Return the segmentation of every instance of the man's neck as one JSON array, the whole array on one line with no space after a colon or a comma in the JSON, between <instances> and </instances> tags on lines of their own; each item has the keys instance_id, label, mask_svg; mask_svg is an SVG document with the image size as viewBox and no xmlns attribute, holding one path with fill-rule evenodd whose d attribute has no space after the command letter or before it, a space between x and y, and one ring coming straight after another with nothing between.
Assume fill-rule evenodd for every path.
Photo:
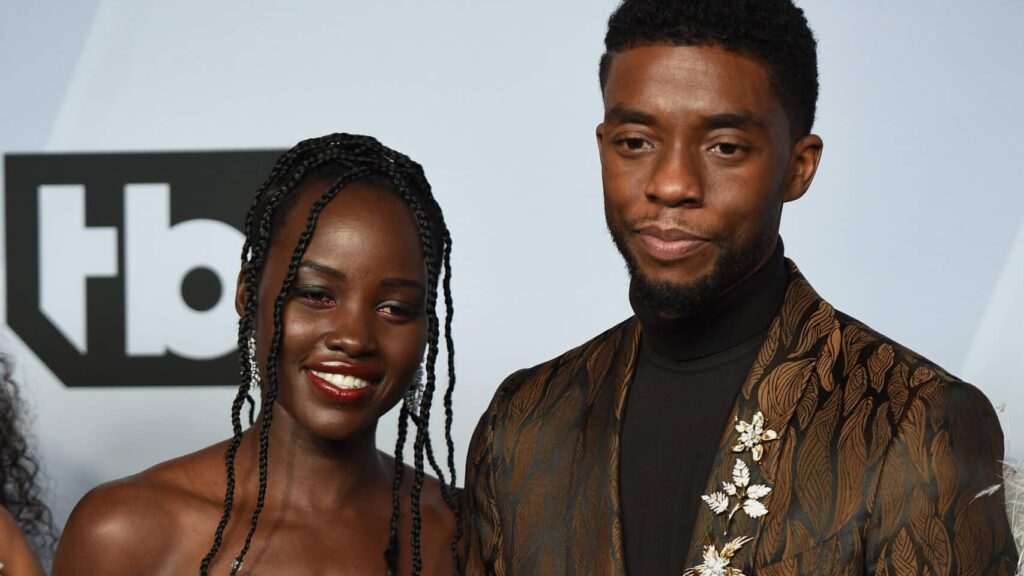
<instances>
[{"instance_id":1,"label":"man's neck","mask_svg":"<svg viewBox=\"0 0 1024 576\"><path fill-rule=\"evenodd\" d=\"M630 302L642 326L642 345L646 351L673 361L686 361L705 357L731 348L765 331L770 325L781 305L788 282L788 274L784 261L784 249L780 238L773 253L761 267L737 285L725 292L702 311L691 317L679 319L667 319L648 309L636 298L631 288Z\"/></svg>"}]
</instances>

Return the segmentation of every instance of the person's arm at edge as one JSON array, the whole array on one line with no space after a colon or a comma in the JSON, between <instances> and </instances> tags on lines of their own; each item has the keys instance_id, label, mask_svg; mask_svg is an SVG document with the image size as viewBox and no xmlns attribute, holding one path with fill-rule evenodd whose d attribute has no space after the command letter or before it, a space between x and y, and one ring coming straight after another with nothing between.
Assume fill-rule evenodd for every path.
<instances>
[{"instance_id":1,"label":"person's arm at edge","mask_svg":"<svg viewBox=\"0 0 1024 576\"><path fill-rule=\"evenodd\" d=\"M40 563L32 551L31 547L13 516L4 508L0 505L0 562L3 566L0 572L3 576L42 576L43 572Z\"/></svg>"},{"instance_id":2,"label":"person's arm at edge","mask_svg":"<svg viewBox=\"0 0 1024 576\"><path fill-rule=\"evenodd\" d=\"M973 386L957 381L945 384L934 381L922 385L901 418L895 435L884 459L872 507L872 519L866 530L866 573L875 574L878 566L889 568L885 573L904 575L928 573L928 568L938 573L961 574L1016 574L1017 554L1006 515L1003 489L991 490L1002 481L1003 438L997 416L985 396Z\"/></svg>"},{"instance_id":3,"label":"person's arm at edge","mask_svg":"<svg viewBox=\"0 0 1024 576\"><path fill-rule=\"evenodd\" d=\"M465 508L463 512L463 528L465 568L461 573L465 576L504 574L508 568L502 565L505 561L502 546L501 521L496 499L498 495L493 472L496 465L494 454L495 433L495 421L504 396L510 389L514 388L527 372L520 370L506 378L498 388L491 403L480 419L474 432L467 455L465 487Z\"/></svg>"}]
</instances>

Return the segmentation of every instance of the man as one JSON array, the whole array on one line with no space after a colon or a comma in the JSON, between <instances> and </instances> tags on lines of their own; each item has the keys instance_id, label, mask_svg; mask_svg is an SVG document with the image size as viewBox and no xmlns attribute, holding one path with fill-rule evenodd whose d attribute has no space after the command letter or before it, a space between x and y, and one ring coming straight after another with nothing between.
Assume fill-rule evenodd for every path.
<instances>
[{"instance_id":1,"label":"man","mask_svg":"<svg viewBox=\"0 0 1024 576\"><path fill-rule=\"evenodd\" d=\"M501 386L475 432L467 464L467 574L577 575L1013 574L1017 557L1005 516L999 473L1003 439L991 405L978 390L830 306L816 294L792 262L785 260L778 232L783 203L801 198L813 181L823 141L811 133L817 96L816 44L802 12L788 0L626 0L610 18L600 75L606 117L597 129L608 227L631 275L630 300L636 316L553 360L513 374Z\"/></svg>"}]
</instances>

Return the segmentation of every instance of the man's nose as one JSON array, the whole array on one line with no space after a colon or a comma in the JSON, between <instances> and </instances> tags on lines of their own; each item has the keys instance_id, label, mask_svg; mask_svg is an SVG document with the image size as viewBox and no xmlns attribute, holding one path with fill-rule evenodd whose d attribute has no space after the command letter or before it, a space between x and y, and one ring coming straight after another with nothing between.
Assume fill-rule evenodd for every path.
<instances>
[{"instance_id":1,"label":"man's nose","mask_svg":"<svg viewBox=\"0 0 1024 576\"><path fill-rule=\"evenodd\" d=\"M703 181L698 162L690 151L680 147L673 147L665 150L660 156L645 190L646 197L650 200L669 207L681 206L686 207L697 207L703 205Z\"/></svg>"}]
</instances>

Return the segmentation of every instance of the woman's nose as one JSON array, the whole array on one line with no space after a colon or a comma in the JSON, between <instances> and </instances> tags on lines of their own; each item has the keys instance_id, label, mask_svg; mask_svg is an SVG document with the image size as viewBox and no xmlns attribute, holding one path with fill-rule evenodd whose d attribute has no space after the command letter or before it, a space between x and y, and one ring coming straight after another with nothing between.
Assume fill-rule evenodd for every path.
<instances>
[{"instance_id":1,"label":"woman's nose","mask_svg":"<svg viewBox=\"0 0 1024 576\"><path fill-rule=\"evenodd\" d=\"M360 310L355 307L347 307L339 310L332 317L333 322L326 336L326 344L329 349L340 351L353 358L370 354L376 350L376 341L373 326L373 311Z\"/></svg>"}]
</instances>

